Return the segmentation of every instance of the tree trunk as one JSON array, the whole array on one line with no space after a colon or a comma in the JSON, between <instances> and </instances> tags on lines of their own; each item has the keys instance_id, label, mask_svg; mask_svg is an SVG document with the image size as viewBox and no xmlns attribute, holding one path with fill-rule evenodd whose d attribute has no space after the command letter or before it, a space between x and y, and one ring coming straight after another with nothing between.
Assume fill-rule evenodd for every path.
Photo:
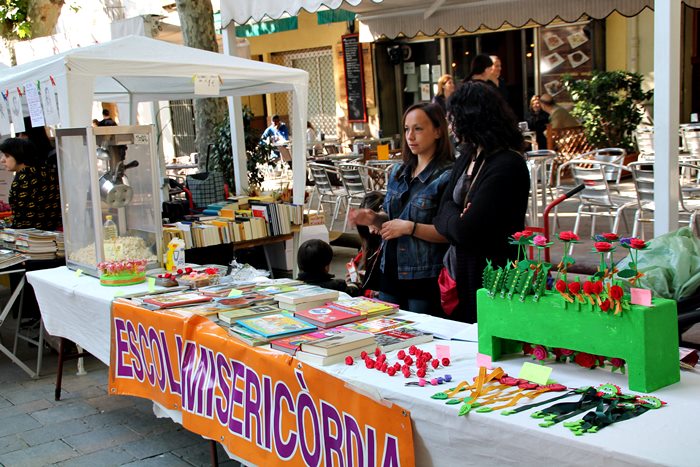
<instances>
[{"instance_id":1,"label":"tree trunk","mask_svg":"<svg viewBox=\"0 0 700 467\"><path fill-rule=\"evenodd\" d=\"M31 38L43 37L53 34L55 28L63 6L65 2L64 0L30 0L28 7L28 17L31 22Z\"/></svg>"},{"instance_id":2,"label":"tree trunk","mask_svg":"<svg viewBox=\"0 0 700 467\"><path fill-rule=\"evenodd\" d=\"M175 0L180 20L184 42L187 46L215 52L219 52L214 28L213 11L210 0ZM199 156L200 169L202 168L207 151L208 143L215 143L216 137L214 130L225 117L226 102L225 98L202 98L194 100L194 108L196 137L195 141Z\"/></svg>"}]
</instances>

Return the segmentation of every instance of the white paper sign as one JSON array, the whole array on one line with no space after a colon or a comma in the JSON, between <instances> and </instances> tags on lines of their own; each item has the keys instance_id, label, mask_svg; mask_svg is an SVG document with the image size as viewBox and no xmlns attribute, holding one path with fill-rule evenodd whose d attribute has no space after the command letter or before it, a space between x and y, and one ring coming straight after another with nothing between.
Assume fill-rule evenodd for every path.
<instances>
[{"instance_id":1,"label":"white paper sign","mask_svg":"<svg viewBox=\"0 0 700 467\"><path fill-rule=\"evenodd\" d=\"M9 137L11 133L10 119L9 110L7 103L4 97L0 97L0 136L5 137Z\"/></svg>"},{"instance_id":2,"label":"white paper sign","mask_svg":"<svg viewBox=\"0 0 700 467\"><path fill-rule=\"evenodd\" d=\"M403 70L404 74L409 75L411 75L415 74L415 62L404 62L403 65Z\"/></svg>"},{"instance_id":3,"label":"white paper sign","mask_svg":"<svg viewBox=\"0 0 700 467\"><path fill-rule=\"evenodd\" d=\"M46 125L58 125L60 122L60 117L57 98L54 85L52 84L50 79L41 80L41 85L40 92L45 122Z\"/></svg>"},{"instance_id":4,"label":"white paper sign","mask_svg":"<svg viewBox=\"0 0 700 467\"><path fill-rule=\"evenodd\" d=\"M428 83L423 83L420 85L421 99L423 101L430 101L431 99L430 88L430 84Z\"/></svg>"},{"instance_id":5,"label":"white paper sign","mask_svg":"<svg viewBox=\"0 0 700 467\"><path fill-rule=\"evenodd\" d=\"M45 125L44 118L39 91L35 82L26 82L24 86L26 99L31 123L32 127L42 127Z\"/></svg>"},{"instance_id":6,"label":"white paper sign","mask_svg":"<svg viewBox=\"0 0 700 467\"><path fill-rule=\"evenodd\" d=\"M195 75L194 80L194 91L195 95L203 95L216 96L220 95L220 79L218 75Z\"/></svg>"},{"instance_id":7,"label":"white paper sign","mask_svg":"<svg viewBox=\"0 0 700 467\"><path fill-rule=\"evenodd\" d=\"M437 82L442 75L442 72L441 65L433 65L432 68L432 78L433 82Z\"/></svg>"},{"instance_id":8,"label":"white paper sign","mask_svg":"<svg viewBox=\"0 0 700 467\"><path fill-rule=\"evenodd\" d=\"M429 82L430 80L430 65L428 64L421 64L420 67L420 81L423 82Z\"/></svg>"},{"instance_id":9,"label":"white paper sign","mask_svg":"<svg viewBox=\"0 0 700 467\"><path fill-rule=\"evenodd\" d=\"M9 90L9 94L8 98L11 118L14 126L14 132L16 133L25 132L25 127L23 117L21 98L17 89Z\"/></svg>"}]
</instances>

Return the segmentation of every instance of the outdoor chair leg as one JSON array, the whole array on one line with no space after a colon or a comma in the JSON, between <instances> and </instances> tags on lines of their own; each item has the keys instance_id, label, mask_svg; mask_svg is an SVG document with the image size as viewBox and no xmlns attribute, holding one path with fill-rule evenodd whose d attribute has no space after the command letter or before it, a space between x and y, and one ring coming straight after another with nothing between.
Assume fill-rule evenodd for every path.
<instances>
[{"instance_id":1,"label":"outdoor chair leg","mask_svg":"<svg viewBox=\"0 0 700 467\"><path fill-rule=\"evenodd\" d=\"M641 214L639 209L635 210L634 220L632 233L632 237L637 237L639 231L640 223L641 225L640 218ZM641 238L644 239L644 233L642 228L642 233Z\"/></svg>"}]
</instances>

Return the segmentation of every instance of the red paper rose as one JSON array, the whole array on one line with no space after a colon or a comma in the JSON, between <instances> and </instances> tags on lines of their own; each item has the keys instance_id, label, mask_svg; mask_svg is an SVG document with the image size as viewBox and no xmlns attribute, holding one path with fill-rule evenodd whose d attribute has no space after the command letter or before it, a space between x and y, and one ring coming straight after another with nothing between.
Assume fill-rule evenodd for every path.
<instances>
[{"instance_id":1,"label":"red paper rose","mask_svg":"<svg viewBox=\"0 0 700 467\"><path fill-rule=\"evenodd\" d=\"M603 289L603 285L602 281L597 281L593 283L593 293L596 295L598 295L602 293Z\"/></svg>"},{"instance_id":2,"label":"red paper rose","mask_svg":"<svg viewBox=\"0 0 700 467\"><path fill-rule=\"evenodd\" d=\"M601 310L605 312L609 310L611 306L611 301L608 299L603 300L600 305Z\"/></svg>"},{"instance_id":3,"label":"red paper rose","mask_svg":"<svg viewBox=\"0 0 700 467\"><path fill-rule=\"evenodd\" d=\"M571 293L575 295L579 294L581 288L581 284L578 282L572 282L568 284L568 289Z\"/></svg>"},{"instance_id":4,"label":"red paper rose","mask_svg":"<svg viewBox=\"0 0 700 467\"><path fill-rule=\"evenodd\" d=\"M540 345L536 345L534 349L532 354L534 358L541 361L546 359L548 356L548 352L545 347L544 347Z\"/></svg>"},{"instance_id":5,"label":"red paper rose","mask_svg":"<svg viewBox=\"0 0 700 467\"><path fill-rule=\"evenodd\" d=\"M530 344L526 343L523 343L523 352L525 355L529 355L532 354L533 350L533 348Z\"/></svg>"},{"instance_id":6,"label":"red paper rose","mask_svg":"<svg viewBox=\"0 0 700 467\"><path fill-rule=\"evenodd\" d=\"M593 368L596 366L597 358L590 354L584 352L580 352L575 355L574 359L575 363L576 363L585 368Z\"/></svg>"},{"instance_id":7,"label":"red paper rose","mask_svg":"<svg viewBox=\"0 0 700 467\"><path fill-rule=\"evenodd\" d=\"M597 251L602 253L610 251L612 248L612 244L608 242L594 242L594 247Z\"/></svg>"},{"instance_id":8,"label":"red paper rose","mask_svg":"<svg viewBox=\"0 0 700 467\"><path fill-rule=\"evenodd\" d=\"M589 281L585 281L583 284L583 289L584 293L589 295L595 293L595 287L593 282Z\"/></svg>"},{"instance_id":9,"label":"red paper rose","mask_svg":"<svg viewBox=\"0 0 700 467\"><path fill-rule=\"evenodd\" d=\"M527 229L522 231L523 236L529 237L533 235L533 232Z\"/></svg>"},{"instance_id":10,"label":"red paper rose","mask_svg":"<svg viewBox=\"0 0 700 467\"><path fill-rule=\"evenodd\" d=\"M609 360L611 364L614 368L619 368L624 366L625 365L625 361L624 359L616 358L610 358Z\"/></svg>"},{"instance_id":11,"label":"red paper rose","mask_svg":"<svg viewBox=\"0 0 700 467\"><path fill-rule=\"evenodd\" d=\"M547 244L547 238L542 235L538 235L533 238L533 244L536 246L541 247L545 247Z\"/></svg>"},{"instance_id":12,"label":"red paper rose","mask_svg":"<svg viewBox=\"0 0 700 467\"><path fill-rule=\"evenodd\" d=\"M572 350L568 349L562 349L564 348L560 349L562 353L562 355L567 356L573 355L574 352Z\"/></svg>"},{"instance_id":13,"label":"red paper rose","mask_svg":"<svg viewBox=\"0 0 700 467\"><path fill-rule=\"evenodd\" d=\"M565 293L567 290L567 286L566 282L560 279L555 283L555 288L558 292L563 293Z\"/></svg>"},{"instance_id":14,"label":"red paper rose","mask_svg":"<svg viewBox=\"0 0 700 467\"><path fill-rule=\"evenodd\" d=\"M624 292L622 288L621 287L617 285L613 285L610 289L610 295L613 300L620 300L623 296Z\"/></svg>"},{"instance_id":15,"label":"red paper rose","mask_svg":"<svg viewBox=\"0 0 700 467\"><path fill-rule=\"evenodd\" d=\"M619 236L617 234L611 233L603 233L602 236L605 239L610 242L616 241L619 240Z\"/></svg>"},{"instance_id":16,"label":"red paper rose","mask_svg":"<svg viewBox=\"0 0 700 467\"><path fill-rule=\"evenodd\" d=\"M576 235L573 231L564 231L559 233L559 238L560 240L565 242L572 241L578 241L580 236Z\"/></svg>"},{"instance_id":17,"label":"red paper rose","mask_svg":"<svg viewBox=\"0 0 700 467\"><path fill-rule=\"evenodd\" d=\"M637 238L632 238L629 243L631 248L636 249L643 249L647 246L645 241L641 239Z\"/></svg>"}]
</instances>

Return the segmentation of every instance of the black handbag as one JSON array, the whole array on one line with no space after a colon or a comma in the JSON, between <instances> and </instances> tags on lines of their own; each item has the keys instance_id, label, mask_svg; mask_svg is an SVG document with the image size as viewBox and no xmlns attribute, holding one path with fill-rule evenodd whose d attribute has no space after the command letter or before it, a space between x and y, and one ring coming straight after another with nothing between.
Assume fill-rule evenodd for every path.
<instances>
[{"instance_id":1,"label":"black handbag","mask_svg":"<svg viewBox=\"0 0 700 467\"><path fill-rule=\"evenodd\" d=\"M210 204L223 200L225 196L224 185L224 178L222 173L217 171L209 171L209 165L211 145L207 148L206 171L194 174L187 175L186 180L187 186L191 193L194 206L201 209L205 208Z\"/></svg>"}]
</instances>

